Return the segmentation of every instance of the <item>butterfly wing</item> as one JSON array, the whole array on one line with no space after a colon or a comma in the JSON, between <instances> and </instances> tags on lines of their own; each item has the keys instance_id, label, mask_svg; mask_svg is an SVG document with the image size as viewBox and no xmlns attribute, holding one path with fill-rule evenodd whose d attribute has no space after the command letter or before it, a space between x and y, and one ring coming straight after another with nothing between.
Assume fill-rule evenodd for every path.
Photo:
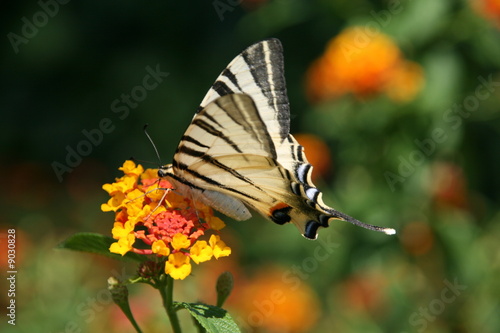
<instances>
[{"instance_id":1,"label":"butterfly wing","mask_svg":"<svg viewBox=\"0 0 500 333\"><path fill-rule=\"evenodd\" d=\"M330 219L342 219L350 221L354 219L327 206L322 202L321 193L309 180L312 168L305 159L300 147L291 136L292 141L277 142L267 129L267 125L262 119L251 97L241 94L221 96L199 112L185 133L174 157L172 182L179 191L207 204L231 217L242 220L251 217L250 213L246 207L250 207L277 224L294 223L306 238L316 239L318 227L327 227ZM281 165L278 157L286 155L284 151L299 150L303 158L302 162L295 162L299 167L290 170Z\"/></svg>"},{"instance_id":2,"label":"butterfly wing","mask_svg":"<svg viewBox=\"0 0 500 333\"><path fill-rule=\"evenodd\" d=\"M327 227L330 219L341 219L374 230L393 234L393 230L368 225L325 205L322 200L322 194L311 182L312 166L308 163L302 148L289 132L290 113L284 78L282 48L279 40L271 39L250 46L234 59L218 78L203 100L175 153L173 165L164 167L163 174L169 178L179 192L198 200L237 220L244 220L251 217L248 206L278 224L294 223L306 238L316 239L318 227Z\"/></svg>"},{"instance_id":3,"label":"butterfly wing","mask_svg":"<svg viewBox=\"0 0 500 333\"><path fill-rule=\"evenodd\" d=\"M299 177L304 183L311 182L311 166L306 159L302 148L290 133L290 112L284 73L283 49L280 40L272 38L252 45L232 60L225 70L221 73L207 93L200 105L198 112L218 98L225 95L242 93L251 96L259 115L260 121L266 125L267 132L277 146L283 148L278 150L274 149L277 155L273 155L273 159L278 159L280 163L285 169L297 171Z\"/></svg>"},{"instance_id":4,"label":"butterfly wing","mask_svg":"<svg viewBox=\"0 0 500 333\"><path fill-rule=\"evenodd\" d=\"M199 111L218 98L230 94L245 94L251 96L259 112L263 122L267 124L270 132L283 140L290 134L290 113L284 74L283 47L278 39L268 39L252 45L235 57L216 80L203 99L198 110Z\"/></svg>"},{"instance_id":5,"label":"butterfly wing","mask_svg":"<svg viewBox=\"0 0 500 333\"><path fill-rule=\"evenodd\" d=\"M279 142L283 141L289 135L290 122L289 118L290 114L283 68L283 51L280 41L276 39L268 39L250 46L233 59L227 67L218 77L202 101L193 119L193 124L198 123L199 127L190 127L182 139L177 152L184 146L198 145L197 149L211 149L211 156L216 156L234 151L231 139L236 136L235 127L242 127L231 121L225 121L225 140L216 145L207 137L203 128L207 122L202 120L207 116L200 117L199 113L208 105L220 97L230 94L244 93L251 96L259 112L258 116L254 120L242 119L239 124L267 124L268 133L253 132L253 135L261 135L260 139L256 142L261 142L259 146L260 150L269 151L272 143L270 137ZM231 217L239 220L248 219L251 215L243 204L239 204L230 198L222 199L220 193L204 191L204 202ZM257 144L247 145L241 148L256 150ZM233 206L234 210L226 210L225 206ZM186 192L193 188L191 183L185 190ZM181 158L174 158L174 165ZM276 159L276 152L271 155ZM221 113L223 119L227 114ZM241 149L235 153L242 153ZM244 137L246 132L242 131ZM267 136L265 140L262 135ZM182 188L182 184L177 184Z\"/></svg>"}]
</instances>

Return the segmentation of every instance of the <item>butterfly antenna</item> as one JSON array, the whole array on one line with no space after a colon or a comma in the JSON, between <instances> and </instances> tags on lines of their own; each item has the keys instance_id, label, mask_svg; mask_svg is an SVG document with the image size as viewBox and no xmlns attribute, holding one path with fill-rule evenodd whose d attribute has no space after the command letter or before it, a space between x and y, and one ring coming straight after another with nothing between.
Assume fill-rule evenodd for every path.
<instances>
[{"instance_id":1,"label":"butterfly antenna","mask_svg":"<svg viewBox=\"0 0 500 333\"><path fill-rule=\"evenodd\" d=\"M382 232L388 235L392 235L396 234L396 230L392 228L386 228L368 224L362 222L350 216L345 214L338 211L335 211L335 215L343 220L344 220L358 226L374 231Z\"/></svg>"},{"instance_id":2,"label":"butterfly antenna","mask_svg":"<svg viewBox=\"0 0 500 333\"><path fill-rule=\"evenodd\" d=\"M162 165L159 153L152 139L147 131L147 126L148 128L149 124L145 124L143 128L145 134L151 143L156 153L158 160L159 164L157 165L161 166Z\"/></svg>"},{"instance_id":3,"label":"butterfly antenna","mask_svg":"<svg viewBox=\"0 0 500 333\"><path fill-rule=\"evenodd\" d=\"M148 160L144 160L136 158L132 156L128 159L131 160L135 162L138 162L143 164L154 165L152 164L156 165L156 163Z\"/></svg>"}]
</instances>

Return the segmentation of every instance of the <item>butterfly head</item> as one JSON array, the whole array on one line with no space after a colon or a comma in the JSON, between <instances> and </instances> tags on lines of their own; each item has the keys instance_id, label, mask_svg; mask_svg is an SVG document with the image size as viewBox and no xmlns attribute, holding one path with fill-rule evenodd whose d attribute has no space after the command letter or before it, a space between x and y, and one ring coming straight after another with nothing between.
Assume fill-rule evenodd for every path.
<instances>
[{"instance_id":1,"label":"butterfly head","mask_svg":"<svg viewBox=\"0 0 500 333\"><path fill-rule=\"evenodd\" d=\"M159 178L163 178L171 174L172 174L172 164L170 164L166 165L160 166L157 173Z\"/></svg>"}]
</instances>

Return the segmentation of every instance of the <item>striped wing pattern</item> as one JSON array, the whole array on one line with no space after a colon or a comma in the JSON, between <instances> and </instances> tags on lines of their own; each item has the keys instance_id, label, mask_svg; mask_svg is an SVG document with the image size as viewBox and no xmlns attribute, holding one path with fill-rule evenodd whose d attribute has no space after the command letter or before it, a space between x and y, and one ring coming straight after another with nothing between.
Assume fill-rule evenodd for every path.
<instances>
[{"instance_id":1,"label":"striped wing pattern","mask_svg":"<svg viewBox=\"0 0 500 333\"><path fill-rule=\"evenodd\" d=\"M160 168L159 175L168 178L180 193L200 201L237 220L245 220L251 217L249 207L277 224L294 223L306 238L316 239L318 227L328 227L330 219L342 219L367 228L388 233L392 230L364 224L323 204L321 192L311 182L312 167L307 161L302 148L289 132L290 113L285 84L281 43L275 38L254 44L238 55L220 75L203 100L191 123L183 136L174 156L173 163Z\"/></svg>"},{"instance_id":2,"label":"striped wing pattern","mask_svg":"<svg viewBox=\"0 0 500 333\"><path fill-rule=\"evenodd\" d=\"M202 109L219 97L230 94L241 93L251 96L264 121L273 134L278 133L282 140L290 134L290 113L285 81L284 72L283 50L280 41L276 39L270 39L255 44L249 47L236 57L219 76L202 101L198 110Z\"/></svg>"}]
</instances>

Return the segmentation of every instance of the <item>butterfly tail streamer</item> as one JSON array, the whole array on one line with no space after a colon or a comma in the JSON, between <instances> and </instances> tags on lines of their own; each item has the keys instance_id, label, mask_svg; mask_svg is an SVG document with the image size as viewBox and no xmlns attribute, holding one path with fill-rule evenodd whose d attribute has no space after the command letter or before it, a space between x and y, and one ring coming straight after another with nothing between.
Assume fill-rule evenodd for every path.
<instances>
[{"instance_id":1,"label":"butterfly tail streamer","mask_svg":"<svg viewBox=\"0 0 500 333\"><path fill-rule=\"evenodd\" d=\"M387 228L364 223L348 215L338 211L334 210L331 211L332 215L340 219L353 224L364 228L370 230L375 231L382 232L388 235L392 235L396 234L396 230L392 228Z\"/></svg>"}]
</instances>

